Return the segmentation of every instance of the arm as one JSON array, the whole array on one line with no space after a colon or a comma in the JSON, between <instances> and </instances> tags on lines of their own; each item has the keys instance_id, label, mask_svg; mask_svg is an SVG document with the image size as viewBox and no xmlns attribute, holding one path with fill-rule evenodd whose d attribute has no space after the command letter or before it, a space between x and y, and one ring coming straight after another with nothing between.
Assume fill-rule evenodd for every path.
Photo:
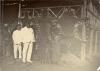
<instances>
[{"instance_id":1,"label":"arm","mask_svg":"<svg viewBox=\"0 0 100 71\"><path fill-rule=\"evenodd\" d=\"M34 30L31 28L31 41L34 42L35 42Z\"/></svg>"}]
</instances>

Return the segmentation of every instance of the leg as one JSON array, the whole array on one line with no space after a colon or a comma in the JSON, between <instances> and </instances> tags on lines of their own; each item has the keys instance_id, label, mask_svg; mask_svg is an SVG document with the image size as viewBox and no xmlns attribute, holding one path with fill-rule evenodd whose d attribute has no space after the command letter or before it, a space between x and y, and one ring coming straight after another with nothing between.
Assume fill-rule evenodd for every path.
<instances>
[{"instance_id":1,"label":"leg","mask_svg":"<svg viewBox=\"0 0 100 71\"><path fill-rule=\"evenodd\" d=\"M27 51L29 43L24 43L23 46L23 61L25 64L26 60L26 58L27 54L26 56L27 52Z\"/></svg>"},{"instance_id":2,"label":"leg","mask_svg":"<svg viewBox=\"0 0 100 71\"><path fill-rule=\"evenodd\" d=\"M29 45L29 46L27 54L27 61L29 62L33 62L31 61L32 51L33 45L32 41Z\"/></svg>"},{"instance_id":3,"label":"leg","mask_svg":"<svg viewBox=\"0 0 100 71\"><path fill-rule=\"evenodd\" d=\"M14 44L14 57L16 60L17 56L18 45Z\"/></svg>"},{"instance_id":4,"label":"leg","mask_svg":"<svg viewBox=\"0 0 100 71\"><path fill-rule=\"evenodd\" d=\"M18 47L19 55L19 59L23 58L22 57L22 48L20 43Z\"/></svg>"},{"instance_id":5,"label":"leg","mask_svg":"<svg viewBox=\"0 0 100 71\"><path fill-rule=\"evenodd\" d=\"M100 71L100 65L97 69L97 71Z\"/></svg>"}]
</instances>

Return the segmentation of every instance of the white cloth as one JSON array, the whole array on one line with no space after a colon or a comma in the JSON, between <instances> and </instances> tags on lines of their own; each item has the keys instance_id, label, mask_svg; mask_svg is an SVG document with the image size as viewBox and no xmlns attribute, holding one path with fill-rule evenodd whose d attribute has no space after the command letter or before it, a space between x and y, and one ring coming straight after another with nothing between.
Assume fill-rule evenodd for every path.
<instances>
[{"instance_id":1,"label":"white cloth","mask_svg":"<svg viewBox=\"0 0 100 71\"><path fill-rule=\"evenodd\" d=\"M24 43L31 42L35 42L34 32L32 28L30 28L24 27L24 29L23 27L21 31L22 33L23 38L22 36L22 42Z\"/></svg>"},{"instance_id":2,"label":"white cloth","mask_svg":"<svg viewBox=\"0 0 100 71\"><path fill-rule=\"evenodd\" d=\"M15 30L12 35L13 42L14 52L14 58L17 58L19 56L19 58L22 58L22 50L21 43L22 41L21 30ZM18 55L18 54L19 54L20 55Z\"/></svg>"},{"instance_id":3,"label":"white cloth","mask_svg":"<svg viewBox=\"0 0 100 71\"><path fill-rule=\"evenodd\" d=\"M23 48L24 46L23 51L23 62L25 62L28 61L26 62L31 61L32 52L33 44L34 43L24 43Z\"/></svg>"},{"instance_id":4,"label":"white cloth","mask_svg":"<svg viewBox=\"0 0 100 71\"><path fill-rule=\"evenodd\" d=\"M97 71L100 71L100 65L97 69Z\"/></svg>"},{"instance_id":5,"label":"white cloth","mask_svg":"<svg viewBox=\"0 0 100 71\"><path fill-rule=\"evenodd\" d=\"M24 29L23 27L21 31L22 33L23 38L22 36L23 48L23 62L27 62L26 61L28 62L31 61L32 51L33 46L33 42L35 42L34 32L32 28L30 28L24 27Z\"/></svg>"},{"instance_id":6,"label":"white cloth","mask_svg":"<svg viewBox=\"0 0 100 71\"><path fill-rule=\"evenodd\" d=\"M22 42L22 37L21 30L15 30L12 35L12 37L14 44L18 44L18 43Z\"/></svg>"},{"instance_id":7,"label":"white cloth","mask_svg":"<svg viewBox=\"0 0 100 71\"><path fill-rule=\"evenodd\" d=\"M14 57L15 59L18 58L21 59L22 58L22 47L21 47L21 44L18 44L16 45L16 44L14 44ZM18 52L18 53L17 53ZM19 55L18 55L19 54ZM19 56L19 57L18 57Z\"/></svg>"}]
</instances>

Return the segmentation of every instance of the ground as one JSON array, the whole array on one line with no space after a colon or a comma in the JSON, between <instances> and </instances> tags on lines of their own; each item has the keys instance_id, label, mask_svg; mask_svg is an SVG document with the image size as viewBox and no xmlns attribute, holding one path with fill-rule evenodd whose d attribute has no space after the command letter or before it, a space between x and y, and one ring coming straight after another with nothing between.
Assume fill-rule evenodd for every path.
<instances>
[{"instance_id":1,"label":"ground","mask_svg":"<svg viewBox=\"0 0 100 71\"><path fill-rule=\"evenodd\" d=\"M0 65L1 68L0 71L96 71L96 70L100 63L100 58L97 56L95 56L89 59L89 58L85 61L81 61L80 59L75 56L71 54L67 54L66 57L67 61L66 59L65 62L59 62L59 64L41 64L39 61L33 60L33 63L32 64L28 63L22 63L22 61L20 60L14 60L14 59L9 57L3 58L1 58Z\"/></svg>"}]
</instances>

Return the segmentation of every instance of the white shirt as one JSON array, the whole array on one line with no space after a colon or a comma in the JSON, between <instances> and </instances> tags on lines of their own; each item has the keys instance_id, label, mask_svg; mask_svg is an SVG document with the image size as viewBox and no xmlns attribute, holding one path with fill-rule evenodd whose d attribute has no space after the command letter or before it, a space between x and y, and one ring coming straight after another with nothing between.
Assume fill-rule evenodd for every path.
<instances>
[{"instance_id":1,"label":"white shirt","mask_svg":"<svg viewBox=\"0 0 100 71\"><path fill-rule=\"evenodd\" d=\"M15 30L12 35L12 37L14 44L17 44L23 41L22 40L21 30Z\"/></svg>"},{"instance_id":2,"label":"white shirt","mask_svg":"<svg viewBox=\"0 0 100 71\"><path fill-rule=\"evenodd\" d=\"M30 28L24 27L24 29L23 27L21 31L22 35L22 42L24 43L31 42L35 42L34 32L32 28Z\"/></svg>"}]
</instances>

